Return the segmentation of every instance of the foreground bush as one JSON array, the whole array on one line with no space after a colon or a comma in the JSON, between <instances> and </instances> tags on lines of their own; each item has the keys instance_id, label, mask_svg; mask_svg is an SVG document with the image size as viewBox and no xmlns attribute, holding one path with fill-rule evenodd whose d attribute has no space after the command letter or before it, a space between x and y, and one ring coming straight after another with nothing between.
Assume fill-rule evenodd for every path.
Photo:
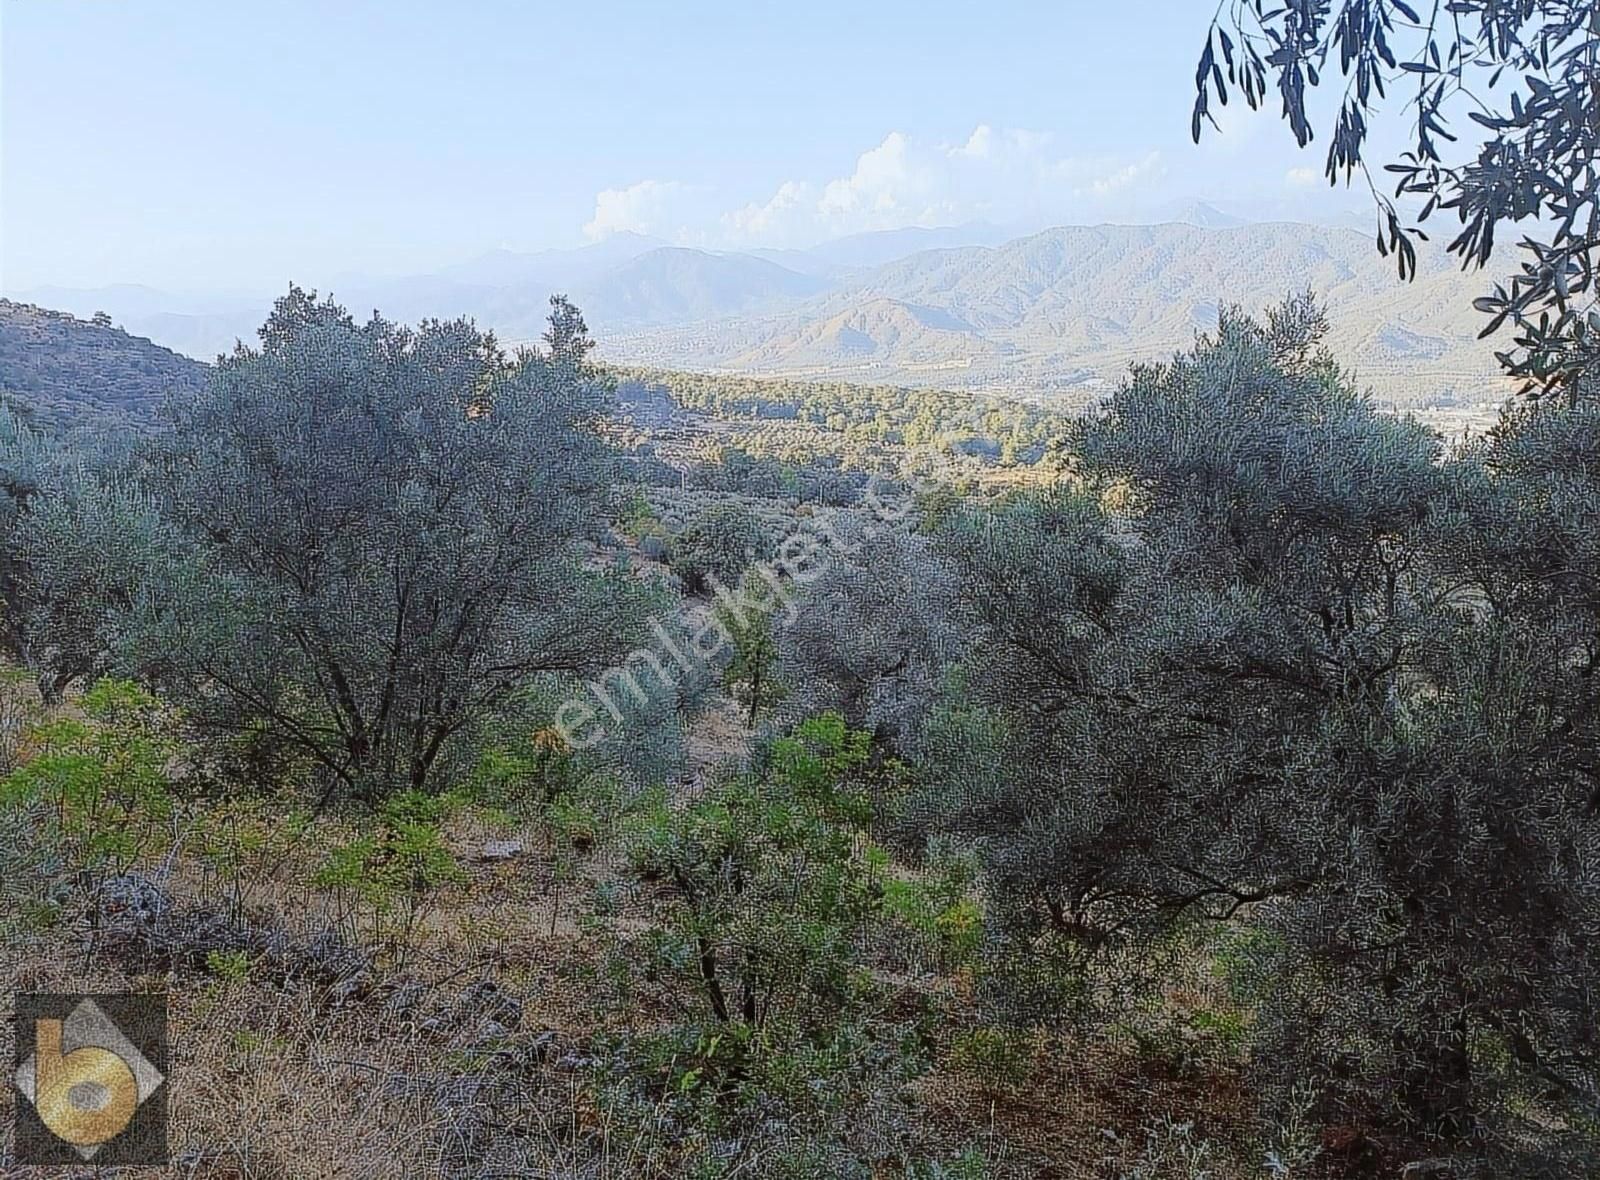
<instances>
[{"instance_id":1,"label":"foreground bush","mask_svg":"<svg viewBox=\"0 0 1600 1180\"><path fill-rule=\"evenodd\" d=\"M692 999L683 1024L633 1041L638 1071L684 1108L684 1117L734 1136L771 1134L759 1124L765 1112L784 1111L789 1132L811 1140L820 1162L866 1125L857 1103L892 1100L898 1087L922 1068L914 1027L882 1018L880 986L865 966L862 942L881 921L888 859L863 834L872 814L868 735L848 729L836 715L824 715L772 743L760 771L726 777L680 807L661 800L641 814L631 853L637 873L672 890L670 922L651 940L650 968L678 981Z\"/></svg>"},{"instance_id":2,"label":"foreground bush","mask_svg":"<svg viewBox=\"0 0 1600 1180\"><path fill-rule=\"evenodd\" d=\"M1511 414L1490 441L1446 462L1438 439L1416 423L1380 414L1316 347L1320 317L1296 300L1262 326L1232 315L1190 355L1140 371L1082 431L1076 457L1088 491L1037 497L952 522L943 537L980 624L969 674L974 699L943 714L929 741L944 754L929 817L981 841L988 885L1009 935L1094 985L1109 972L1160 984L1162 954L1184 953L1190 929L1222 922L1254 932L1238 965L1254 1003L1252 1062L1265 1112L1281 1111L1295 1081L1316 1087L1315 1118L1346 1129L1347 1166L1375 1169L1440 1156L1468 1175L1576 1175L1600 1161L1600 992L1600 825L1597 821L1600 581L1592 530L1600 499L1591 410ZM1100 505L1127 504L1120 520Z\"/></svg>"},{"instance_id":3,"label":"foreground bush","mask_svg":"<svg viewBox=\"0 0 1600 1180\"><path fill-rule=\"evenodd\" d=\"M714 582L731 589L738 585L742 573L753 563L768 558L773 539L755 513L737 502L729 501L714 505L700 512L671 543L670 566L691 593L708 591Z\"/></svg>"}]
</instances>

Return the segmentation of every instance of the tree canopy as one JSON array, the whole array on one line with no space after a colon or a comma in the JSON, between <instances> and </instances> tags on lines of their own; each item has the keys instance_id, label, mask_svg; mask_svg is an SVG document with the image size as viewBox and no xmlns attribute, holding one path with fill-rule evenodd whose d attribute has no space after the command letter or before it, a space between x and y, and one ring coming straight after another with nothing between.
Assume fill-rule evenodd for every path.
<instances>
[{"instance_id":1,"label":"tree canopy","mask_svg":"<svg viewBox=\"0 0 1600 1180\"><path fill-rule=\"evenodd\" d=\"M452 739L538 676L581 674L626 649L638 595L583 565L581 543L594 530L609 476L610 453L596 430L610 387L583 363L588 341L576 309L557 299L547 351L508 355L467 321L426 321L413 331L376 316L360 326L339 306L292 288L262 328L260 348L243 347L220 363L209 390L177 404L162 447L157 484L194 544L188 563L145 599L152 645L141 658L181 692L201 722L231 731L256 726L314 759L336 785L371 795L397 786L426 787Z\"/></svg>"},{"instance_id":2,"label":"tree canopy","mask_svg":"<svg viewBox=\"0 0 1600 1180\"><path fill-rule=\"evenodd\" d=\"M1269 1110L1304 1079L1316 1080L1321 1119L1453 1144L1454 1160L1495 1162L1485 1174L1563 1175L1597 1162L1590 1137L1538 1132L1515 1096L1530 1091L1583 1126L1597 1108L1600 914L1595 726L1600 606L1594 545L1583 528L1596 514L1595 407L1523 407L1486 439L1453 456L1419 423L1382 414L1315 345L1322 324L1313 305L1295 299L1261 325L1236 313L1172 364L1138 368L1072 446L1080 484L959 511L937 534L966 616L968 657L951 673L956 692L923 713L917 746L929 786L911 819L974 842L982 852L990 901L1019 973L1007 996L1027 1008L1030 972L1078 980L1075 1003L1127 1005L1127 986L1156 988L1197 927L1239 930L1233 971L1256 1004L1252 1067ZM890 654L903 616L897 602L866 628Z\"/></svg>"}]
</instances>

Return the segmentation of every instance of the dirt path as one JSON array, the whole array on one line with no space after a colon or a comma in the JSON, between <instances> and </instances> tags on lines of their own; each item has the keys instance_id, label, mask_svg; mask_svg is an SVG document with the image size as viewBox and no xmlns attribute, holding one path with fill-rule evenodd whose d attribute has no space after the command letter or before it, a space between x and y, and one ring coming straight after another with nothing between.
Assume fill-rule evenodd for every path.
<instances>
[{"instance_id":1,"label":"dirt path","mask_svg":"<svg viewBox=\"0 0 1600 1180\"><path fill-rule=\"evenodd\" d=\"M688 723L685 733L685 783L696 787L703 782L717 765L729 761L742 761L749 755L752 732L747 725L744 707L718 689L708 693L703 707ZM685 620L694 630L704 626L711 614L711 604L699 599L686 599L682 608Z\"/></svg>"},{"instance_id":2,"label":"dirt path","mask_svg":"<svg viewBox=\"0 0 1600 1180\"><path fill-rule=\"evenodd\" d=\"M717 764L731 760L741 760L749 754L751 733L745 724L746 719L744 707L723 695L719 694L709 700L705 709L690 722L685 737L686 759L686 776L700 782Z\"/></svg>"}]
</instances>

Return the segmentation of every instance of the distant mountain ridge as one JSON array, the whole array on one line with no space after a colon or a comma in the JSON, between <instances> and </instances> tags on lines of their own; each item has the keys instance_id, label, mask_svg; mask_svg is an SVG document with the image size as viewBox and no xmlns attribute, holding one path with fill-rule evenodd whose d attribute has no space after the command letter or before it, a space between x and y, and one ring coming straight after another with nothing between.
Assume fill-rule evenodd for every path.
<instances>
[{"instance_id":1,"label":"distant mountain ridge","mask_svg":"<svg viewBox=\"0 0 1600 1180\"><path fill-rule=\"evenodd\" d=\"M822 243L801 253L813 259L838 267L869 268L880 266L927 250L1000 245L1014 236L997 226L975 222L953 227L911 227L854 234Z\"/></svg>"},{"instance_id":2,"label":"distant mountain ridge","mask_svg":"<svg viewBox=\"0 0 1600 1180\"><path fill-rule=\"evenodd\" d=\"M1235 303L1255 313L1308 286L1324 301L1331 322L1329 347L1380 392L1404 402L1452 391L1495 401L1505 392L1488 347L1476 339L1481 319L1470 305L1484 281L1437 254L1425 256L1417 280L1403 284L1365 236L1352 230L1285 223L1210 227L1173 222L1154 226L1062 227L990 247L930 250L891 262L792 313L739 321L637 332L602 341L609 354L635 363L844 380L949 384L1022 392L1104 389L1133 361L1163 360L1216 324L1219 304Z\"/></svg>"},{"instance_id":3,"label":"distant mountain ridge","mask_svg":"<svg viewBox=\"0 0 1600 1180\"><path fill-rule=\"evenodd\" d=\"M436 277L468 285L495 287L550 281L581 282L598 278L611 268L625 264L643 254L668 245L665 241L651 236L630 232L619 232L590 245L566 250L557 249L526 252L496 250L434 272Z\"/></svg>"},{"instance_id":4,"label":"distant mountain ridge","mask_svg":"<svg viewBox=\"0 0 1600 1180\"><path fill-rule=\"evenodd\" d=\"M1188 224L1206 228L1229 228L1246 224L1243 219L1224 212L1206 202L1195 202L1183 208L1170 218L1171 222Z\"/></svg>"},{"instance_id":5,"label":"distant mountain ridge","mask_svg":"<svg viewBox=\"0 0 1600 1180\"><path fill-rule=\"evenodd\" d=\"M1334 352L1383 392L1402 401L1446 393L1469 400L1494 400L1504 393L1470 300L1482 292L1483 276L1461 273L1441 254L1426 255L1417 281L1402 284L1365 234L1343 227L1242 221L1209 205L1196 203L1161 225L1068 226L1008 240L993 226L895 230L846 238L805 251L719 252L664 244L640 235L619 235L577 250L489 254L433 274L341 284L330 292L360 317L375 308L399 320L469 315L511 342L538 339L553 291L569 294L584 312L605 356L625 363L875 382L963 385L1003 392L1074 392L1087 395L1117 380L1129 361L1163 359L1214 325L1221 302L1257 311L1310 286L1329 308ZM195 315L193 308L158 310L148 289L136 291L135 310L107 309L131 329L199 356L216 355L238 338L251 342L268 308ZM74 311L105 293L78 293Z\"/></svg>"},{"instance_id":6,"label":"distant mountain ridge","mask_svg":"<svg viewBox=\"0 0 1600 1180\"><path fill-rule=\"evenodd\" d=\"M712 253L692 249L667 247L641 254L588 284L572 289L571 296L596 325L653 324L693 321L770 309L787 301L799 301L830 289L831 283L817 276L803 274L765 259L739 253Z\"/></svg>"}]
</instances>

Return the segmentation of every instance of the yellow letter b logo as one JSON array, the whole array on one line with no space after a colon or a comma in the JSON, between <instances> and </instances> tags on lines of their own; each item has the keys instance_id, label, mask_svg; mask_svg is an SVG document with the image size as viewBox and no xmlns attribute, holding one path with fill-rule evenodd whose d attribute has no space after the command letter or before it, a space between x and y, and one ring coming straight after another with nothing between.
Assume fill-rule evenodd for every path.
<instances>
[{"instance_id":1,"label":"yellow letter b logo","mask_svg":"<svg viewBox=\"0 0 1600 1180\"><path fill-rule=\"evenodd\" d=\"M18 996L15 1085L22 1099L15 1108L16 1163L54 1164L93 1160L97 1164L158 1164L166 1162L166 1077L165 997L158 995L23 994Z\"/></svg>"},{"instance_id":2,"label":"yellow letter b logo","mask_svg":"<svg viewBox=\"0 0 1600 1180\"><path fill-rule=\"evenodd\" d=\"M36 1082L35 1107L43 1123L57 1136L72 1144L85 1147L105 1143L127 1128L139 1104L139 1085L129 1064L108 1049L86 1045L63 1055L63 1024L61 1020L41 1019L36 1022Z\"/></svg>"}]
</instances>

